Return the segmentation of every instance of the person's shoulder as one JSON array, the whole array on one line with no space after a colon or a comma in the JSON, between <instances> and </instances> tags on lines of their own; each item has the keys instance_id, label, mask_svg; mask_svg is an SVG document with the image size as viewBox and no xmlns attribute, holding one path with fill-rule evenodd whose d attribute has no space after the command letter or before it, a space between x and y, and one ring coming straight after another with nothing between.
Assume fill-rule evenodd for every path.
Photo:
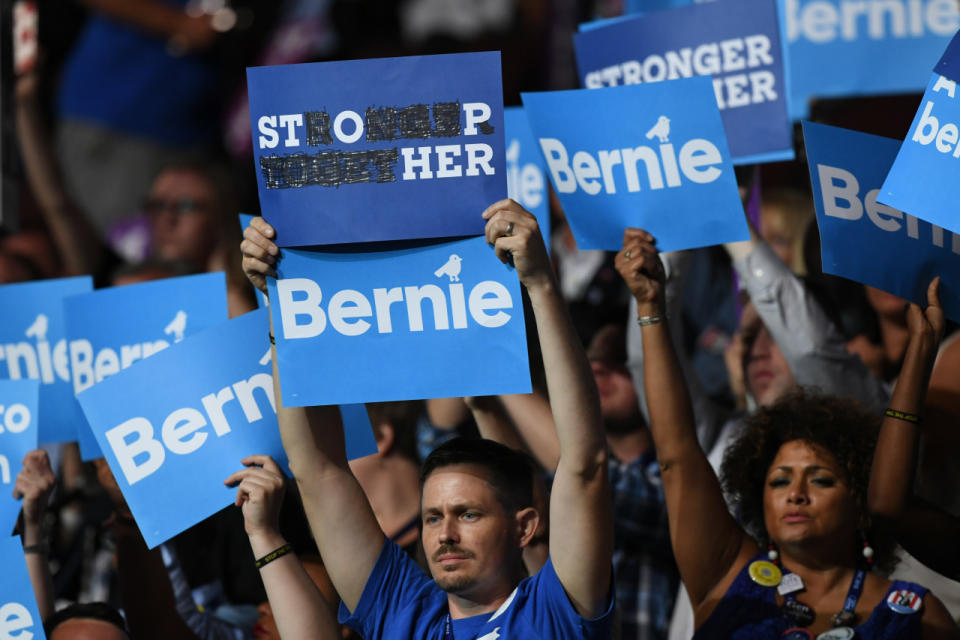
<instances>
[{"instance_id":1,"label":"person's shoulder","mask_svg":"<svg viewBox=\"0 0 960 640\"><path fill-rule=\"evenodd\" d=\"M869 578L873 583L873 588L881 588L882 598L877 606L888 608L899 614L908 616L913 612L920 612L921 637L925 639L960 639L960 629L940 599L925 586L904 580L889 580L871 573ZM868 581L867 588L872 585Z\"/></svg>"},{"instance_id":2,"label":"person's shoulder","mask_svg":"<svg viewBox=\"0 0 960 640\"><path fill-rule=\"evenodd\" d=\"M360 632L365 637L382 637L385 630L389 629L392 637L428 637L426 631L438 626L446 612L446 595L409 555L393 542L385 539L383 548L367 581L356 609L350 612L341 601L339 616L340 623Z\"/></svg>"},{"instance_id":3,"label":"person's shoulder","mask_svg":"<svg viewBox=\"0 0 960 640\"><path fill-rule=\"evenodd\" d=\"M518 585L514 605L518 611L524 610L534 623L534 628L542 630L545 626L557 625L556 638L568 637L558 630L578 628L588 632L587 638L603 638L612 620L613 604L612 584L608 595L609 605L604 613L593 619L584 618L577 611L566 592L553 566L552 559L548 557L547 561L539 571L525 579Z\"/></svg>"}]
</instances>

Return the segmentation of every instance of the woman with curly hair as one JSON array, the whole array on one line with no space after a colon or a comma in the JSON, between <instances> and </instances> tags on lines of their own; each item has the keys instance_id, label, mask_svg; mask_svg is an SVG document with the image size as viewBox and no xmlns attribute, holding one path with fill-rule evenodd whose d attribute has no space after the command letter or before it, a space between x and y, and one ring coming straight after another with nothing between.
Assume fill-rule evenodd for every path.
<instances>
[{"instance_id":1,"label":"woman with curly hair","mask_svg":"<svg viewBox=\"0 0 960 640\"><path fill-rule=\"evenodd\" d=\"M664 318L664 271L651 234L628 228L616 265L638 303L638 317L643 339L645 384L650 416L650 426L660 463L675 557L695 611L696 639L833 639L960 638L960 633L939 600L918 584L888 581L871 570L871 564L888 564L892 554L872 531L866 509L866 489L877 420L845 401L799 393L755 414L724 464L725 487L742 516L743 525L730 515L720 484L697 440L689 396Z\"/></svg>"}]
</instances>

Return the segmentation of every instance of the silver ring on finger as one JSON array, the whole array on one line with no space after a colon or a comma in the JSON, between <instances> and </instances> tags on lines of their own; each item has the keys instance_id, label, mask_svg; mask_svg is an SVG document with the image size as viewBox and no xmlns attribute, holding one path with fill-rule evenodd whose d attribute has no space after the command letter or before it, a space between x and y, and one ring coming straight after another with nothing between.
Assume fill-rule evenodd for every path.
<instances>
[{"instance_id":1,"label":"silver ring on finger","mask_svg":"<svg viewBox=\"0 0 960 640\"><path fill-rule=\"evenodd\" d=\"M630 249L627 249L624 253L624 257L626 260L630 260L632 253Z\"/></svg>"},{"instance_id":2,"label":"silver ring on finger","mask_svg":"<svg viewBox=\"0 0 960 640\"><path fill-rule=\"evenodd\" d=\"M504 235L510 237L508 236L512 236L514 228L514 224L513 222L509 222L506 228Z\"/></svg>"}]
</instances>

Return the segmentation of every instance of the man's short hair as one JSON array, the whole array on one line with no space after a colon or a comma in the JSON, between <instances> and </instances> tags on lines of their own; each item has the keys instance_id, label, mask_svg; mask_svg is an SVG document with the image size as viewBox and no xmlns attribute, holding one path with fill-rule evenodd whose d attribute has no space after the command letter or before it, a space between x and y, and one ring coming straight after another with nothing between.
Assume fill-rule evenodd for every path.
<instances>
[{"instance_id":1,"label":"man's short hair","mask_svg":"<svg viewBox=\"0 0 960 640\"><path fill-rule=\"evenodd\" d=\"M535 472L535 464L529 455L491 440L483 439L473 439L458 437L446 442L434 450L426 459L421 468L420 477L421 489L432 472L444 467L463 464L479 466L487 472L488 480L494 487L498 500L508 514L533 506L533 476Z\"/></svg>"},{"instance_id":2,"label":"man's short hair","mask_svg":"<svg viewBox=\"0 0 960 640\"><path fill-rule=\"evenodd\" d=\"M50 637L55 628L66 621L73 619L94 619L108 623L116 627L129 637L129 633L125 621L115 607L103 602L95 602L91 603L75 603L57 611L44 621L44 629L46 636Z\"/></svg>"}]
</instances>

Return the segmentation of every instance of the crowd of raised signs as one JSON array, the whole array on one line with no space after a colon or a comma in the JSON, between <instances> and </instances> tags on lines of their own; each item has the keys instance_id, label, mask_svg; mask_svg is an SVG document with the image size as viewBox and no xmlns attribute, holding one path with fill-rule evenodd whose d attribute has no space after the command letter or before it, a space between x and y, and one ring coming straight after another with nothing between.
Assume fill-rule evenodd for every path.
<instances>
[{"instance_id":1,"label":"crowd of raised signs","mask_svg":"<svg viewBox=\"0 0 960 640\"><path fill-rule=\"evenodd\" d=\"M960 638L960 238L960 96L960 8L954 0L406 0L402 2L150 0L68 3L18 0L2 10L14 32L13 72L3 84L3 205L0 216L0 525L13 537L0 539L0 638L281 638L411 637L360 617L341 558L331 558L310 507L309 450L290 448L306 407L338 406L346 458L382 533L427 570L434 552L421 544L421 463L438 447L486 438L529 454L539 523L525 544L524 575L539 576L556 541L581 527L546 520L552 485L574 440L560 408L599 412L607 474L599 511L612 536L608 604L562 614L582 626L554 637L685 640L696 638ZM293 554L323 599L311 600L260 569ZM409 622L424 637L462 637L460 620ZM469 632L482 640L518 637L512 615ZM581 361L593 371L586 388L568 385ZM549 561L570 598L569 565ZM548 314L556 294L571 327ZM319 601L323 615L289 613ZM818 459L794 475L792 463Z\"/></svg>"}]
</instances>

